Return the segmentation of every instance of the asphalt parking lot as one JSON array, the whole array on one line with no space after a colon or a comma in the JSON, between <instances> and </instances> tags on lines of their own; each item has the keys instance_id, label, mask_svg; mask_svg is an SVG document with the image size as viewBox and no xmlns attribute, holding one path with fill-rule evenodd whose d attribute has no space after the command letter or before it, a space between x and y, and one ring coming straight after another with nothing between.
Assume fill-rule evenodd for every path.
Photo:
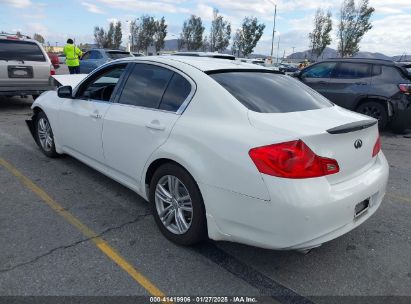
<instances>
[{"instance_id":1,"label":"asphalt parking lot","mask_svg":"<svg viewBox=\"0 0 411 304\"><path fill-rule=\"evenodd\" d=\"M76 160L67 156L51 160L42 154L31 137L24 121L31 116L31 98L0 98L0 296L119 296L150 295L189 296L267 296L263 301L286 303L354 303L376 302L387 303L388 299L382 296L398 296L393 303L411 303L411 293L411 138L386 132L382 135L383 150L390 164L390 178L386 196L382 205L375 215L355 230L304 255L297 252L265 250L226 242L208 242L192 248L180 247L166 240L157 229L147 203L133 192ZM358 298L347 298L341 296L358 296Z\"/></svg>"}]
</instances>

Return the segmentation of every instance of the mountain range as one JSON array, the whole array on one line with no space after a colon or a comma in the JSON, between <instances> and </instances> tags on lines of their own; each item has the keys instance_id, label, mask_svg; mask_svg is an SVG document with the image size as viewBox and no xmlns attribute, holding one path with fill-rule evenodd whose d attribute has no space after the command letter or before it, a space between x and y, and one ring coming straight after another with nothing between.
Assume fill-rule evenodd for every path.
<instances>
[{"instance_id":1,"label":"mountain range","mask_svg":"<svg viewBox=\"0 0 411 304\"><path fill-rule=\"evenodd\" d=\"M357 58L381 59L397 61L401 59L403 61L411 61L411 55L400 55L391 57L381 53L377 52L358 52L357 54L352 57ZM289 59L296 59L303 60L307 58L308 60L311 56L311 50L307 50L302 52L296 52L286 57ZM337 50L330 48L327 47L319 58L319 60L323 59L334 58L338 58L339 56Z\"/></svg>"},{"instance_id":2,"label":"mountain range","mask_svg":"<svg viewBox=\"0 0 411 304\"><path fill-rule=\"evenodd\" d=\"M391 57L381 53L377 52L359 52L353 57L360 58L381 59L397 61L399 60L411 62L411 55L400 55ZM296 52L288 56L287 55L287 59L302 60L311 58L311 50L307 50L302 52ZM169 40L165 40L165 45L163 51L169 52L178 50L178 39L171 39ZM337 50L327 47L319 58L320 61L322 59L335 58L339 57ZM257 54L253 54L249 57L256 58L264 58L268 56ZM230 50L227 50L223 53L231 54Z\"/></svg>"}]
</instances>

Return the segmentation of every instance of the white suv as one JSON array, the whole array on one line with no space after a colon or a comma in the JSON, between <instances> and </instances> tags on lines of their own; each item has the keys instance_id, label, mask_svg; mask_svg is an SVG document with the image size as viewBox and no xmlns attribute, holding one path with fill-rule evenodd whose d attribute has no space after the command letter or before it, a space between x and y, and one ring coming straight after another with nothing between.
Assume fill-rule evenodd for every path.
<instances>
[{"instance_id":1,"label":"white suv","mask_svg":"<svg viewBox=\"0 0 411 304\"><path fill-rule=\"evenodd\" d=\"M0 95L7 96L24 96L31 95L35 100L42 92L54 89L54 81L50 76L56 73L47 54L39 42L28 38L21 38L14 35L0 34Z\"/></svg>"}]
</instances>

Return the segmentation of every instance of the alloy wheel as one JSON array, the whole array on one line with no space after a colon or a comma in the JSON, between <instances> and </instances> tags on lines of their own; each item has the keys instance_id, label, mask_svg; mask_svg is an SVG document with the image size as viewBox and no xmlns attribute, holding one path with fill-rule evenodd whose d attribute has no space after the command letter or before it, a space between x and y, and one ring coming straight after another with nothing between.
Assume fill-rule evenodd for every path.
<instances>
[{"instance_id":1,"label":"alloy wheel","mask_svg":"<svg viewBox=\"0 0 411 304\"><path fill-rule=\"evenodd\" d=\"M193 218L193 206L191 197L185 185L176 177L172 175L165 175L158 180L155 191L155 203L157 212L161 221L165 228L174 234L178 234L178 235L186 233L190 228Z\"/></svg>"},{"instance_id":2,"label":"alloy wheel","mask_svg":"<svg viewBox=\"0 0 411 304\"><path fill-rule=\"evenodd\" d=\"M45 151L49 152L52 150L53 146L53 137L51 128L49 123L47 119L43 117L41 117L38 121L38 129L37 127L38 136L41 146Z\"/></svg>"}]
</instances>

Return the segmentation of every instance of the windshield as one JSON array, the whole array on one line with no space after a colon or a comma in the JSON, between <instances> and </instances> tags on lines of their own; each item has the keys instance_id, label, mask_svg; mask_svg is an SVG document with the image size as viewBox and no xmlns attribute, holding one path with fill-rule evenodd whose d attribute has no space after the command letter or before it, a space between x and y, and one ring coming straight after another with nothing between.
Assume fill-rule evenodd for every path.
<instances>
[{"instance_id":1,"label":"windshield","mask_svg":"<svg viewBox=\"0 0 411 304\"><path fill-rule=\"evenodd\" d=\"M7 40L0 40L0 60L11 60L28 61L32 61L45 62L46 59L42 51L38 45L32 42L25 41Z\"/></svg>"},{"instance_id":2,"label":"windshield","mask_svg":"<svg viewBox=\"0 0 411 304\"><path fill-rule=\"evenodd\" d=\"M114 60L117 59L125 58L133 56L129 53L127 52L119 52L115 51L117 52L107 52L108 57Z\"/></svg>"},{"instance_id":3,"label":"windshield","mask_svg":"<svg viewBox=\"0 0 411 304\"><path fill-rule=\"evenodd\" d=\"M237 72L223 72L210 74L210 76L228 91L240 102L250 110L262 113L281 113L302 111L318 109L332 106L331 102L299 81L285 75L265 72L259 72L239 71Z\"/></svg>"}]
</instances>

